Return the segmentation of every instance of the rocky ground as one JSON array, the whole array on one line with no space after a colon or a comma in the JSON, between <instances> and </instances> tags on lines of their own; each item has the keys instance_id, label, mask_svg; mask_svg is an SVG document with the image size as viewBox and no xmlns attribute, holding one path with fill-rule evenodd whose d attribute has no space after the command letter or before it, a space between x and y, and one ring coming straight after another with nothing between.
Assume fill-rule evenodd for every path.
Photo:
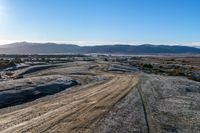
<instances>
[{"instance_id":1,"label":"rocky ground","mask_svg":"<svg viewBox=\"0 0 200 133\"><path fill-rule=\"evenodd\" d=\"M5 133L14 133L29 132L33 133L46 132L83 133L130 133L134 132L139 133L200 133L200 82L188 79L186 77L157 75L145 73L136 66L115 62L97 60L95 61L78 61L49 65L38 65L30 66L12 71L13 75L4 79L0 82L0 132Z\"/></svg>"}]
</instances>

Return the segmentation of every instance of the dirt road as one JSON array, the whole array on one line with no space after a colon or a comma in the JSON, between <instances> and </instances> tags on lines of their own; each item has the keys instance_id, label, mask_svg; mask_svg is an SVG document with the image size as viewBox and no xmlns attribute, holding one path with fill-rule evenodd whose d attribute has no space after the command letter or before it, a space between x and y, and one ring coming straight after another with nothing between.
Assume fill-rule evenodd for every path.
<instances>
[{"instance_id":1,"label":"dirt road","mask_svg":"<svg viewBox=\"0 0 200 133\"><path fill-rule=\"evenodd\" d=\"M26 74L21 79L7 80L0 83L0 105L8 105L0 107L0 133L40 133L44 132L53 133L57 132L64 133L128 133L132 132L153 133L166 133L170 132L185 133L192 132L196 133L200 131L199 127L200 115L200 86L199 82L194 81L181 77L155 75L142 73L129 66L118 64L111 64L103 62L78 62L61 66ZM35 96L33 100L26 101L29 96ZM78 82L74 85L72 81ZM17 102L19 99L25 101ZM41 96L42 93L47 94Z\"/></svg>"},{"instance_id":2,"label":"dirt road","mask_svg":"<svg viewBox=\"0 0 200 133\"><path fill-rule=\"evenodd\" d=\"M72 133L85 132L92 132L100 119L102 117L110 110L115 103L124 97L136 84L138 80L136 76L130 75L117 74L113 75L109 75L110 79L101 83L96 83L95 85L85 86L81 86L81 88L71 92L64 94L58 96L54 98L47 101L40 102L24 108L22 108L13 112L7 113L0 116L0 132L5 133L9 133L13 132L17 133L28 132L35 132L39 133L44 132L68 132Z\"/></svg>"}]
</instances>

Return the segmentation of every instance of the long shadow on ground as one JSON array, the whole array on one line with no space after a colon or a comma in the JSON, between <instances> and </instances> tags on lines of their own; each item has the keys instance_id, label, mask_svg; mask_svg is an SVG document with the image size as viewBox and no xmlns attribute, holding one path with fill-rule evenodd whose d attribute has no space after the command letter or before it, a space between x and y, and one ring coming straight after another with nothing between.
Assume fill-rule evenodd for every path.
<instances>
[{"instance_id":1,"label":"long shadow on ground","mask_svg":"<svg viewBox=\"0 0 200 133\"><path fill-rule=\"evenodd\" d=\"M21 104L35 100L39 98L44 97L48 95L52 95L56 93L60 92L70 87L74 86L78 84L75 80L72 80L66 83L53 83L45 85L43 85L35 87L30 87L25 89L17 88L12 88L8 90L2 91L0 91L0 109L12 106L20 105Z\"/></svg>"}]
</instances>

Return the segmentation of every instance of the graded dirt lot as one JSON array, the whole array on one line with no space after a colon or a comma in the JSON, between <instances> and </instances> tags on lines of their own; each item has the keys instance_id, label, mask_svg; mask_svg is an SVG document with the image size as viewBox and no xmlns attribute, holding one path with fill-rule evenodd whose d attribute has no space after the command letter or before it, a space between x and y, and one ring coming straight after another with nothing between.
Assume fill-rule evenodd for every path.
<instances>
[{"instance_id":1,"label":"graded dirt lot","mask_svg":"<svg viewBox=\"0 0 200 133\"><path fill-rule=\"evenodd\" d=\"M74 133L133 133L131 132L142 133L166 133L170 132L187 133L198 133L200 130L200 92L200 82L190 80L185 77L165 76L144 73L137 68L123 64L100 61L76 61L58 65L51 67L37 65L14 71L13 72L15 77L22 76L18 79L7 79L0 82L1 89L0 90L0 133L20 133L24 132L31 133L49 132Z\"/></svg>"}]
</instances>

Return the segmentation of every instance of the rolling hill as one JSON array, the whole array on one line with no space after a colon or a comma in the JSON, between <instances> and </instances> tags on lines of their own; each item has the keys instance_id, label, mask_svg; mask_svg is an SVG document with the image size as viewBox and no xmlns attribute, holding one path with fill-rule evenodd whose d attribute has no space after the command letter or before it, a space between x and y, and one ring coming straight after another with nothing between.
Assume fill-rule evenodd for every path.
<instances>
[{"instance_id":1,"label":"rolling hill","mask_svg":"<svg viewBox=\"0 0 200 133\"><path fill-rule=\"evenodd\" d=\"M66 44L46 43L33 43L23 42L19 42L17 43L9 44L0 46L0 54L44 54L57 53L78 54L98 53L103 54L169 54L187 54L185 53L194 54L200 54L200 49L198 48L186 46L181 46L175 45L177 46L161 45L154 45L150 44L136 45L122 45L118 44L114 45L110 45L90 46L80 46L72 44Z\"/></svg>"}]
</instances>

